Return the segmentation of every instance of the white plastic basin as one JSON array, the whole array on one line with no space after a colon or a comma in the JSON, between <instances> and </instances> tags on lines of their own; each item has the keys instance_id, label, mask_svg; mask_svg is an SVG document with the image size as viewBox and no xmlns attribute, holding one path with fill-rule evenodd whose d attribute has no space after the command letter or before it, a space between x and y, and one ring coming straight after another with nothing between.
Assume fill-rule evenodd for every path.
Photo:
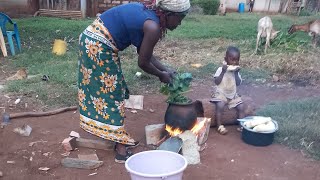
<instances>
[{"instance_id":1,"label":"white plastic basin","mask_svg":"<svg viewBox=\"0 0 320 180\"><path fill-rule=\"evenodd\" d=\"M135 154L132 156L125 162L125 166L131 177L131 180L159 180L163 179L170 180L182 180L183 172L187 166L187 160L180 154L168 151L158 150L153 150L149 151L146 151Z\"/></svg>"}]
</instances>

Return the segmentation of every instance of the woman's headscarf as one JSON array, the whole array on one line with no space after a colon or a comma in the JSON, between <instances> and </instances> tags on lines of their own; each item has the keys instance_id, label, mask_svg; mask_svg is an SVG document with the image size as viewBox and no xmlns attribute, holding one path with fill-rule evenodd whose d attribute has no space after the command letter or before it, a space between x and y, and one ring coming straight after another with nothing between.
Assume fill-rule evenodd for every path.
<instances>
[{"instance_id":1,"label":"woman's headscarf","mask_svg":"<svg viewBox=\"0 0 320 180\"><path fill-rule=\"evenodd\" d=\"M190 1L188 0L155 0L155 5L165 11L175 12L179 13L187 11L190 7Z\"/></svg>"},{"instance_id":2,"label":"woman's headscarf","mask_svg":"<svg viewBox=\"0 0 320 180\"><path fill-rule=\"evenodd\" d=\"M152 0L149 2L145 2L144 4L147 9L154 10L159 18L160 19L160 23L161 37L162 38L165 36L166 32L166 17L168 12L174 13L176 14L180 14L184 16L186 15L190 7L190 1L188 0Z\"/></svg>"}]
</instances>

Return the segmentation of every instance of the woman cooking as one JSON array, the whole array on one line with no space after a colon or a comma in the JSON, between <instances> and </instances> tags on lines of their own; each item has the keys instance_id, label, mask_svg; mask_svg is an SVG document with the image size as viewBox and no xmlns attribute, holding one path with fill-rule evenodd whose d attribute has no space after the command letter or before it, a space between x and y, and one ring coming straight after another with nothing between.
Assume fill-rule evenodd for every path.
<instances>
[{"instance_id":1,"label":"woman cooking","mask_svg":"<svg viewBox=\"0 0 320 180\"><path fill-rule=\"evenodd\" d=\"M78 92L80 111L80 127L90 133L105 139L116 142L115 148L116 152L115 161L119 163L123 163L133 154L127 148L137 146L139 142L137 142L125 131L124 126L125 111L124 102L129 96L129 92L124 78L118 53L122 51L132 44L137 48L138 60L138 66L147 73L157 76L162 83L170 83L173 77L173 72L161 64L153 55L153 51L156 44L166 33L166 29L173 30L178 27L190 8L190 4L189 0L157 0L147 4L133 3L118 6L110 9L101 14L96 20L83 31L79 38L80 49Z\"/></svg>"}]
</instances>

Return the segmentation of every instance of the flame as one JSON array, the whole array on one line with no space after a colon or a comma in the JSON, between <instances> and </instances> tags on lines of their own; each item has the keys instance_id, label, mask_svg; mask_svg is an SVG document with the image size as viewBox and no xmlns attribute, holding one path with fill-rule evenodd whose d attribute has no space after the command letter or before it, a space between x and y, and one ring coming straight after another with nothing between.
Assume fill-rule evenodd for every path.
<instances>
[{"instance_id":1,"label":"flame","mask_svg":"<svg viewBox=\"0 0 320 180\"><path fill-rule=\"evenodd\" d=\"M199 131L205 126L206 122L210 121L212 119L210 118L203 118L205 119L199 122L199 119L197 122L190 131L194 134L197 135L198 135ZM174 128L166 124L165 130L169 133L170 136L176 136L184 132L182 131L184 130L182 130L178 128Z\"/></svg>"},{"instance_id":2,"label":"flame","mask_svg":"<svg viewBox=\"0 0 320 180\"><path fill-rule=\"evenodd\" d=\"M166 129L165 127L166 131L171 135L169 136L176 136L182 133L183 131L181 129L177 128L172 128L171 126L167 125L166 124Z\"/></svg>"},{"instance_id":3,"label":"flame","mask_svg":"<svg viewBox=\"0 0 320 180\"><path fill-rule=\"evenodd\" d=\"M204 126L207 121L207 119L204 120L200 122L195 124L195 125L191 130L192 133L196 135L198 134L198 133Z\"/></svg>"}]
</instances>

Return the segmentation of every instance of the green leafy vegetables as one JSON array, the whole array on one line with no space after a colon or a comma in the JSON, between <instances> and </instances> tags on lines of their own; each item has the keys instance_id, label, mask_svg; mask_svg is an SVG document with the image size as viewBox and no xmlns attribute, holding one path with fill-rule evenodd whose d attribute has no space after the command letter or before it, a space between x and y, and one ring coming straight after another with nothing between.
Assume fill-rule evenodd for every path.
<instances>
[{"instance_id":1,"label":"green leafy vegetables","mask_svg":"<svg viewBox=\"0 0 320 180\"><path fill-rule=\"evenodd\" d=\"M187 104L192 102L192 100L185 96L184 95L190 88L190 84L192 80L192 76L191 73L179 73L175 75L171 84L166 84L161 86L160 91L163 94L168 96L167 101L167 103L183 104Z\"/></svg>"}]
</instances>

